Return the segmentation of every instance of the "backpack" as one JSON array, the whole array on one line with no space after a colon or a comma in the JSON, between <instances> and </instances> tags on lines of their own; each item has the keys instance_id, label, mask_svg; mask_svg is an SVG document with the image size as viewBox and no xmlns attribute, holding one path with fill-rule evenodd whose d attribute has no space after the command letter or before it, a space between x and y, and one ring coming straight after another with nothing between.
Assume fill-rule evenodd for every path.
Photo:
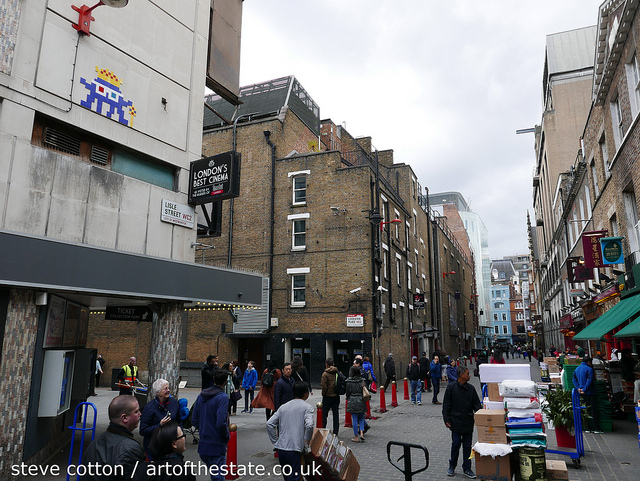
<instances>
[{"instance_id":1,"label":"backpack","mask_svg":"<svg viewBox=\"0 0 640 481\"><path fill-rule=\"evenodd\" d=\"M342 372L338 371L336 375L335 390L336 394L341 395L347 394L346 393L346 378Z\"/></svg>"},{"instance_id":2,"label":"backpack","mask_svg":"<svg viewBox=\"0 0 640 481\"><path fill-rule=\"evenodd\" d=\"M272 387L274 384L274 376L273 372L269 371L268 371L262 375L262 386L267 387Z\"/></svg>"}]
</instances>

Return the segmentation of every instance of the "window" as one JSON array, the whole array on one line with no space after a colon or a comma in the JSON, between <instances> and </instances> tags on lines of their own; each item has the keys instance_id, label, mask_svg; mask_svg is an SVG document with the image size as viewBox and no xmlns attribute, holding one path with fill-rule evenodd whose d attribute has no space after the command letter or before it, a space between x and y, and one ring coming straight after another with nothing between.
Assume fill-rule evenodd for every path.
<instances>
[{"instance_id":1,"label":"window","mask_svg":"<svg viewBox=\"0 0 640 481\"><path fill-rule=\"evenodd\" d=\"M388 250L383 250L383 278L388 279L389 254Z\"/></svg>"},{"instance_id":2,"label":"window","mask_svg":"<svg viewBox=\"0 0 640 481\"><path fill-rule=\"evenodd\" d=\"M398 226L399 222L393 224L395 228L395 236L396 240L399 240L399 233ZM396 209L395 212L395 219L399 219L400 214Z\"/></svg>"},{"instance_id":3,"label":"window","mask_svg":"<svg viewBox=\"0 0 640 481\"><path fill-rule=\"evenodd\" d=\"M497 302L494 304L494 308L497 309L505 308L504 307L504 303L502 302Z\"/></svg>"},{"instance_id":4,"label":"window","mask_svg":"<svg viewBox=\"0 0 640 481\"><path fill-rule=\"evenodd\" d=\"M306 247L306 219L302 219L298 220L293 220L292 246L292 250L304 250Z\"/></svg>"},{"instance_id":5,"label":"window","mask_svg":"<svg viewBox=\"0 0 640 481\"><path fill-rule=\"evenodd\" d=\"M508 334L508 327L507 325L503 325L502 328L503 334Z\"/></svg>"},{"instance_id":6,"label":"window","mask_svg":"<svg viewBox=\"0 0 640 481\"><path fill-rule=\"evenodd\" d=\"M305 306L305 287L306 277L304 274L292 275L292 281L291 304L293 306Z\"/></svg>"},{"instance_id":7,"label":"window","mask_svg":"<svg viewBox=\"0 0 640 481\"><path fill-rule=\"evenodd\" d=\"M412 281L411 277L412 271L412 267L410 263L407 263L407 289L410 290L412 289Z\"/></svg>"},{"instance_id":8,"label":"window","mask_svg":"<svg viewBox=\"0 0 640 481\"><path fill-rule=\"evenodd\" d=\"M506 313L502 313L502 320L505 321L507 320L507 316Z\"/></svg>"},{"instance_id":9,"label":"window","mask_svg":"<svg viewBox=\"0 0 640 481\"><path fill-rule=\"evenodd\" d=\"M603 134L600 139L599 144L601 154L605 173L605 178L608 179L611 175L609 168L609 162L607 145L605 136Z\"/></svg>"},{"instance_id":10,"label":"window","mask_svg":"<svg viewBox=\"0 0 640 481\"><path fill-rule=\"evenodd\" d=\"M631 107L634 118L640 111L640 70L636 53L634 53L632 59L626 67L629 87L629 94L631 101Z\"/></svg>"},{"instance_id":11,"label":"window","mask_svg":"<svg viewBox=\"0 0 640 481\"><path fill-rule=\"evenodd\" d=\"M306 274L310 274L310 268L306 267L301 268L293 268L287 269L287 274L291 276L291 307L304 307L306 304Z\"/></svg>"},{"instance_id":12,"label":"window","mask_svg":"<svg viewBox=\"0 0 640 481\"><path fill-rule=\"evenodd\" d=\"M495 334L499 334L499 326L497 325L495 326L494 327L494 332Z\"/></svg>"},{"instance_id":13,"label":"window","mask_svg":"<svg viewBox=\"0 0 640 481\"><path fill-rule=\"evenodd\" d=\"M501 279L505 279L506 277L505 272L502 272L502 270L499 274L499 278Z\"/></svg>"},{"instance_id":14,"label":"window","mask_svg":"<svg viewBox=\"0 0 640 481\"><path fill-rule=\"evenodd\" d=\"M623 119L619 95L611 102L611 109L612 125L614 132L614 140L616 145L616 149L618 149L624 138L625 131L624 130Z\"/></svg>"},{"instance_id":15,"label":"window","mask_svg":"<svg viewBox=\"0 0 640 481\"><path fill-rule=\"evenodd\" d=\"M592 160L590 165L591 171L592 180L592 184L594 192L594 197L596 198L599 196L600 192L598 183L597 172L595 162L596 161Z\"/></svg>"},{"instance_id":16,"label":"window","mask_svg":"<svg viewBox=\"0 0 640 481\"><path fill-rule=\"evenodd\" d=\"M408 249L409 249L409 239L410 229L410 225L407 221L405 228L405 248Z\"/></svg>"},{"instance_id":17,"label":"window","mask_svg":"<svg viewBox=\"0 0 640 481\"><path fill-rule=\"evenodd\" d=\"M293 177L293 204L296 205L306 204L307 196L307 179L306 175L301 175Z\"/></svg>"},{"instance_id":18,"label":"window","mask_svg":"<svg viewBox=\"0 0 640 481\"><path fill-rule=\"evenodd\" d=\"M400 260L398 259L396 259L396 264L397 282L398 286L402 285L401 284L400 271Z\"/></svg>"}]
</instances>

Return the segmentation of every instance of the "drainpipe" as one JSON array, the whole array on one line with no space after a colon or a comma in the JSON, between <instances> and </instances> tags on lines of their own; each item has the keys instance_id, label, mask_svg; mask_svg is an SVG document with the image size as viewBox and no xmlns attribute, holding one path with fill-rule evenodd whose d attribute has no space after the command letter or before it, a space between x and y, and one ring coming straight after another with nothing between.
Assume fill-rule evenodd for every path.
<instances>
[{"instance_id":1,"label":"drainpipe","mask_svg":"<svg viewBox=\"0 0 640 481\"><path fill-rule=\"evenodd\" d=\"M276 155L276 146L270 139L271 132L267 130L263 132L267 144L271 149L271 193L270 200L271 206L270 211L270 239L269 262L269 278L270 282L269 293L269 306L268 310L269 324L269 331L270 329L270 320L272 316L272 304L273 282L274 248L274 227L275 219L274 221L275 197L275 177Z\"/></svg>"},{"instance_id":2,"label":"drainpipe","mask_svg":"<svg viewBox=\"0 0 640 481\"><path fill-rule=\"evenodd\" d=\"M230 203L229 226L228 250L228 256L227 267L231 268L232 259L233 237L234 215L234 198L230 198ZM239 116L234 120L232 132L232 152L235 157L237 146L237 124L239 120L246 117L250 119L254 113L249 114L244 114Z\"/></svg>"}]
</instances>

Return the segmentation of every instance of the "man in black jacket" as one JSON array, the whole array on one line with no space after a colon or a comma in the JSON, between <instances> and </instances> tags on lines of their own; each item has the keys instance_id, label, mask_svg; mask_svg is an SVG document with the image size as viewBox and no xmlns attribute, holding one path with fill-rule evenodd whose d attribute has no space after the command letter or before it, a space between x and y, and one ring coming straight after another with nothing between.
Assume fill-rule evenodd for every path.
<instances>
[{"instance_id":1,"label":"man in black jacket","mask_svg":"<svg viewBox=\"0 0 640 481\"><path fill-rule=\"evenodd\" d=\"M449 461L448 476L454 476L454 470L458 461L460 445L463 445L463 474L470 478L477 478L471 467L470 456L474 425L474 413L482 407L480 400L474 386L468 383L470 376L468 368L460 365L457 369L458 379L448 385L444 396L443 409L443 417L446 427L450 429L452 433L451 457Z\"/></svg>"},{"instance_id":2,"label":"man in black jacket","mask_svg":"<svg viewBox=\"0 0 640 481\"><path fill-rule=\"evenodd\" d=\"M411 404L416 404L421 405L421 398L422 388L420 378L421 369L419 364L417 356L413 356L411 363L407 367L406 376L410 383L411 400Z\"/></svg>"},{"instance_id":3,"label":"man in black jacket","mask_svg":"<svg viewBox=\"0 0 640 481\"><path fill-rule=\"evenodd\" d=\"M386 393L388 386L392 381L396 381L395 363L393 359L393 354L389 352L388 356L384 362L383 367L385 373L386 381L385 379L384 389Z\"/></svg>"},{"instance_id":4,"label":"man in black jacket","mask_svg":"<svg viewBox=\"0 0 640 481\"><path fill-rule=\"evenodd\" d=\"M426 352L422 352L422 356L419 360L420 370L420 377L424 384L422 387L422 392L431 392L430 379L429 371L430 363L429 359L426 355Z\"/></svg>"},{"instance_id":5,"label":"man in black jacket","mask_svg":"<svg viewBox=\"0 0 640 481\"><path fill-rule=\"evenodd\" d=\"M218 369L218 355L209 355L201 370L202 386L202 390L215 386L214 378L215 380L215 375Z\"/></svg>"},{"instance_id":6,"label":"man in black jacket","mask_svg":"<svg viewBox=\"0 0 640 481\"><path fill-rule=\"evenodd\" d=\"M116 481L134 478L134 470L144 473L146 466L145 461L146 457L142 446L133 438L133 432L138 425L141 415L137 399L130 395L119 395L112 400L108 409L110 423L106 431L95 438L89 445L83 457L82 463L84 466L99 465L99 471L87 469L88 474L82 477L83 481L96 481L104 479L108 479Z\"/></svg>"},{"instance_id":7,"label":"man in black jacket","mask_svg":"<svg viewBox=\"0 0 640 481\"><path fill-rule=\"evenodd\" d=\"M275 384L274 393L274 403L275 411L277 411L280 406L294 399L293 387L295 382L291 376L292 372L291 363L284 363L282 371L282 375Z\"/></svg>"}]
</instances>

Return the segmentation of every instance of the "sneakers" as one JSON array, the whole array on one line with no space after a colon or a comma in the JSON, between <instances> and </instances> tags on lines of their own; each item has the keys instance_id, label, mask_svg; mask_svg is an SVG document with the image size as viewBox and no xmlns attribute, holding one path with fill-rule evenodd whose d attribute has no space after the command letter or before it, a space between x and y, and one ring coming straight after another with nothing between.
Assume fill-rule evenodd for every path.
<instances>
[{"instance_id":1,"label":"sneakers","mask_svg":"<svg viewBox=\"0 0 640 481\"><path fill-rule=\"evenodd\" d=\"M414 405L417 403L414 401L412 401L411 404Z\"/></svg>"},{"instance_id":2,"label":"sneakers","mask_svg":"<svg viewBox=\"0 0 640 481\"><path fill-rule=\"evenodd\" d=\"M594 434L603 434L603 431L597 430L592 430L594 431L590 431Z\"/></svg>"},{"instance_id":3,"label":"sneakers","mask_svg":"<svg viewBox=\"0 0 640 481\"><path fill-rule=\"evenodd\" d=\"M449 467L447 470L447 475L449 476L453 476L455 475L454 468Z\"/></svg>"},{"instance_id":4,"label":"sneakers","mask_svg":"<svg viewBox=\"0 0 640 481\"><path fill-rule=\"evenodd\" d=\"M422 405L422 402L420 401L417 402L418 405Z\"/></svg>"},{"instance_id":5,"label":"sneakers","mask_svg":"<svg viewBox=\"0 0 640 481\"><path fill-rule=\"evenodd\" d=\"M246 410L242 410L241 413L245 413L249 412L245 409Z\"/></svg>"},{"instance_id":6,"label":"sneakers","mask_svg":"<svg viewBox=\"0 0 640 481\"><path fill-rule=\"evenodd\" d=\"M441 402L437 401L433 401L433 404L439 405L442 404Z\"/></svg>"},{"instance_id":7,"label":"sneakers","mask_svg":"<svg viewBox=\"0 0 640 481\"><path fill-rule=\"evenodd\" d=\"M470 469L468 469L463 471L464 476L468 477L469 478L474 479L476 478L476 474Z\"/></svg>"}]
</instances>

